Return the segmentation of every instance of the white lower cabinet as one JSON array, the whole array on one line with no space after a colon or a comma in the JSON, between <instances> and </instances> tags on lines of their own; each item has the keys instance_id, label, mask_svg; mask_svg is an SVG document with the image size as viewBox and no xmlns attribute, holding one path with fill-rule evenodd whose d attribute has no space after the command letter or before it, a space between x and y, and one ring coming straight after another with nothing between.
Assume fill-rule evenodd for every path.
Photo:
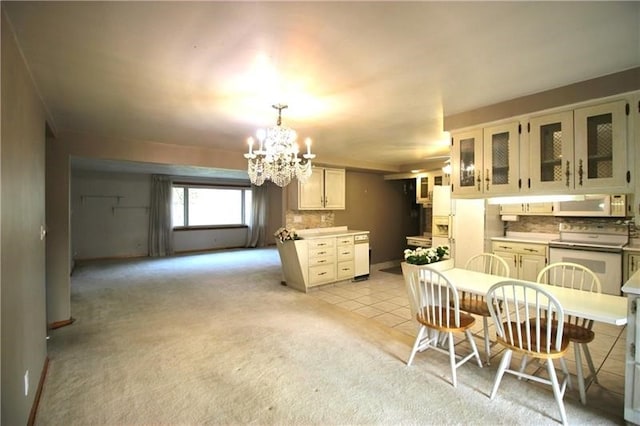
<instances>
[{"instance_id":1,"label":"white lower cabinet","mask_svg":"<svg viewBox=\"0 0 640 426\"><path fill-rule=\"evenodd\" d=\"M633 274L621 289L627 298L628 309L627 314L626 336L625 367L624 418L627 422L634 424L640 424L640 348L637 346L640 341L640 317L638 314L638 305L640 302L640 271Z\"/></svg>"},{"instance_id":2,"label":"white lower cabinet","mask_svg":"<svg viewBox=\"0 0 640 426\"><path fill-rule=\"evenodd\" d=\"M625 252L623 260L623 282L626 282L636 271L640 270L640 251L632 251L628 252Z\"/></svg>"},{"instance_id":3,"label":"white lower cabinet","mask_svg":"<svg viewBox=\"0 0 640 426\"><path fill-rule=\"evenodd\" d=\"M527 243L503 241L492 241L492 252L505 260L509 266L510 270L510 277L512 278L530 281L536 281L538 273L548 264L548 244Z\"/></svg>"},{"instance_id":4,"label":"white lower cabinet","mask_svg":"<svg viewBox=\"0 0 640 426\"><path fill-rule=\"evenodd\" d=\"M351 279L355 277L354 239L353 235L336 236L319 238L311 238L300 240L281 242L277 240L277 246L282 265L283 281L286 285L306 293L310 288L339 281Z\"/></svg>"},{"instance_id":5,"label":"white lower cabinet","mask_svg":"<svg viewBox=\"0 0 640 426\"><path fill-rule=\"evenodd\" d=\"M326 238L322 239L308 240L308 262L309 266L308 275L308 286L313 286L330 282L335 281L336 277L336 261L335 238Z\"/></svg>"},{"instance_id":6,"label":"white lower cabinet","mask_svg":"<svg viewBox=\"0 0 640 426\"><path fill-rule=\"evenodd\" d=\"M337 261L337 280L348 279L355 277L354 252L355 249L354 244L354 236L346 236L336 238L337 247L336 251Z\"/></svg>"}]
</instances>

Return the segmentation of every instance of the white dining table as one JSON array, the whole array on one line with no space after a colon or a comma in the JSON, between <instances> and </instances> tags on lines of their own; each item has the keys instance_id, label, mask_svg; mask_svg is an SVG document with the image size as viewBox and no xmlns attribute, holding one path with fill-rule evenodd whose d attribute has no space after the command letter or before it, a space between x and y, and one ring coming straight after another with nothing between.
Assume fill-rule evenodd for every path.
<instances>
[{"instance_id":1,"label":"white dining table","mask_svg":"<svg viewBox=\"0 0 640 426\"><path fill-rule=\"evenodd\" d=\"M567 315L573 315L612 325L623 326L627 324L627 298L623 296L618 296L601 293L596 293L544 284L541 284L552 294L557 298ZM485 295L493 284L501 281L513 279L459 268L440 271L459 291L465 291L481 295Z\"/></svg>"}]
</instances>

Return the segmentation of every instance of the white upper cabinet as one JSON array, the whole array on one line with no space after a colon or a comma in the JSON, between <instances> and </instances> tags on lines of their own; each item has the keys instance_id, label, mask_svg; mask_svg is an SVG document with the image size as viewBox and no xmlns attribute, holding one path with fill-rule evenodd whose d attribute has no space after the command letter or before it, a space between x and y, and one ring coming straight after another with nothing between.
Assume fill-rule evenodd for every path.
<instances>
[{"instance_id":1,"label":"white upper cabinet","mask_svg":"<svg viewBox=\"0 0 640 426\"><path fill-rule=\"evenodd\" d=\"M520 143L518 122L512 122L506 124L490 127L484 129L484 153L483 157L484 161L483 166L484 171L483 180L484 192L488 194L504 194L517 193L519 189L518 185L519 173L519 151Z\"/></svg>"},{"instance_id":2,"label":"white upper cabinet","mask_svg":"<svg viewBox=\"0 0 640 426\"><path fill-rule=\"evenodd\" d=\"M519 126L517 122L512 122L504 124L466 132L454 134L452 142L452 192L453 196L466 195L478 195L509 194L518 192L519 166Z\"/></svg>"},{"instance_id":3,"label":"white upper cabinet","mask_svg":"<svg viewBox=\"0 0 640 426\"><path fill-rule=\"evenodd\" d=\"M570 189L571 178L573 173L574 143L573 130L573 111L567 111L559 113L535 117L529 121L529 176L524 184L525 189L532 191L562 190Z\"/></svg>"},{"instance_id":4,"label":"white upper cabinet","mask_svg":"<svg viewBox=\"0 0 640 426\"><path fill-rule=\"evenodd\" d=\"M452 194L457 195L477 195L482 193L482 180L481 173L483 164L482 161L482 129L478 129L468 132L459 133L452 135Z\"/></svg>"},{"instance_id":5,"label":"white upper cabinet","mask_svg":"<svg viewBox=\"0 0 640 426\"><path fill-rule=\"evenodd\" d=\"M587 189L596 188L624 188L627 184L628 165L627 160L627 105L625 101L619 101L586 108L576 109L574 113L575 139L575 146L574 187Z\"/></svg>"},{"instance_id":6,"label":"white upper cabinet","mask_svg":"<svg viewBox=\"0 0 640 426\"><path fill-rule=\"evenodd\" d=\"M626 98L563 111L515 118L506 124L486 125L481 129L452 132L452 197L511 195L520 194L533 195L567 193L626 193L633 189L631 172L633 147L628 141L629 123L629 104Z\"/></svg>"},{"instance_id":7,"label":"white upper cabinet","mask_svg":"<svg viewBox=\"0 0 640 426\"><path fill-rule=\"evenodd\" d=\"M290 185L289 197L290 203L290 208L297 210L345 210L345 199L346 175L344 169L338 169L314 167L311 175L306 183L302 184L297 181L295 185Z\"/></svg>"},{"instance_id":8,"label":"white upper cabinet","mask_svg":"<svg viewBox=\"0 0 640 426\"><path fill-rule=\"evenodd\" d=\"M627 118L626 111L627 105L625 101L618 101L532 118L530 122L529 146L530 150L530 178L527 183L531 192L579 190L591 191L595 189L613 191L627 188L628 163L627 158Z\"/></svg>"},{"instance_id":9,"label":"white upper cabinet","mask_svg":"<svg viewBox=\"0 0 640 426\"><path fill-rule=\"evenodd\" d=\"M433 200L433 196L434 186L445 186L449 185L448 175L441 171L423 173L416 177L416 203L430 205Z\"/></svg>"},{"instance_id":10,"label":"white upper cabinet","mask_svg":"<svg viewBox=\"0 0 640 426\"><path fill-rule=\"evenodd\" d=\"M346 178L344 169L324 169L324 208L334 210L344 210L345 208Z\"/></svg>"}]
</instances>

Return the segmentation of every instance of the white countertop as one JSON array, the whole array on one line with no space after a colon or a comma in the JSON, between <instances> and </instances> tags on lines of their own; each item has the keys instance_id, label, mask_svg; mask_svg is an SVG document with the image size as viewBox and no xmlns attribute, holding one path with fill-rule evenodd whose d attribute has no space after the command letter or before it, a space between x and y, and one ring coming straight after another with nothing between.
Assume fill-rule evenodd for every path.
<instances>
[{"instance_id":1,"label":"white countertop","mask_svg":"<svg viewBox=\"0 0 640 426\"><path fill-rule=\"evenodd\" d=\"M502 237L492 237L492 241L509 241L513 242L536 243L542 243L546 244L555 239L559 238L558 234L541 233L519 232L507 232L507 235Z\"/></svg>"},{"instance_id":2,"label":"white countertop","mask_svg":"<svg viewBox=\"0 0 640 426\"><path fill-rule=\"evenodd\" d=\"M311 239L342 236L361 234L369 234L370 231L357 230L349 229L345 226L340 226L338 227L317 228L298 230L295 232L303 239Z\"/></svg>"},{"instance_id":3,"label":"white countertop","mask_svg":"<svg viewBox=\"0 0 640 426\"><path fill-rule=\"evenodd\" d=\"M432 239L432 237L430 236L407 236L406 239L423 240L427 241L431 241Z\"/></svg>"}]
</instances>

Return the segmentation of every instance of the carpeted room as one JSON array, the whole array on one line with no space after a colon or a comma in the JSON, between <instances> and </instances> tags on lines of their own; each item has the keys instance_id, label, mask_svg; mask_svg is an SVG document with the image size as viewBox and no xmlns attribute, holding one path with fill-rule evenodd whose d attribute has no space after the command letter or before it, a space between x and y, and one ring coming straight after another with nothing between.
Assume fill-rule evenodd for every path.
<instances>
[{"instance_id":1,"label":"carpeted room","mask_svg":"<svg viewBox=\"0 0 640 426\"><path fill-rule=\"evenodd\" d=\"M495 371L493 365L482 369L468 364L460 369L458 386L455 390L447 380L447 357L436 353L421 353L410 368L404 364L413 340L410 336L280 284L280 262L275 248L252 249L249 257L244 249L167 258L80 263L72 276L72 305L76 323L50 333L50 366L35 424L437 424L555 424L557 419L550 390L506 378L497 397L493 402L487 398ZM570 423L620 424L622 420L568 398L565 402ZM373 270L369 284L403 277Z\"/></svg>"}]
</instances>

